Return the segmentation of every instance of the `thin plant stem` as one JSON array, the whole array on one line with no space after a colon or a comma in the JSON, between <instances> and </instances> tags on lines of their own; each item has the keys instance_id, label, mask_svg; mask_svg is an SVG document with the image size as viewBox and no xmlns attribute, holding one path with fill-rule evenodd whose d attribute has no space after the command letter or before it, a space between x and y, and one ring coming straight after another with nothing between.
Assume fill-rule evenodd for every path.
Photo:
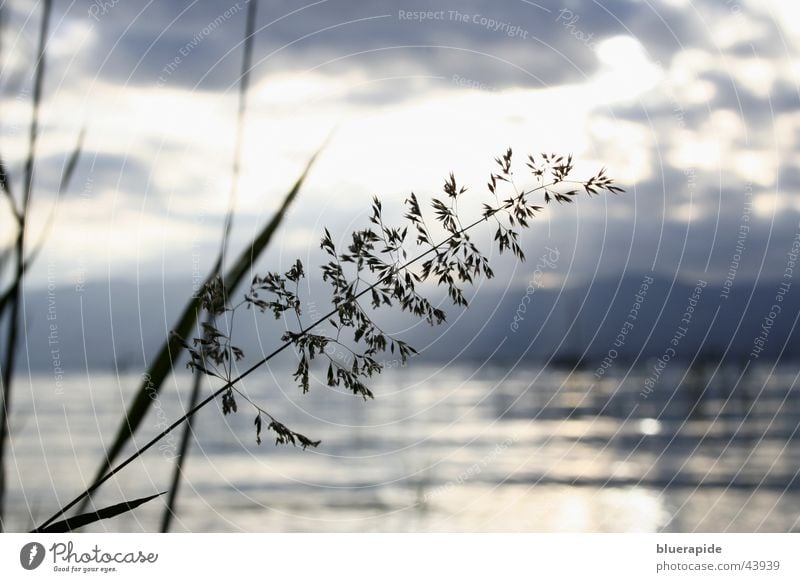
<instances>
[{"instance_id":1,"label":"thin plant stem","mask_svg":"<svg viewBox=\"0 0 800 582\"><path fill-rule=\"evenodd\" d=\"M0 531L4 531L4 515L6 488L6 474L5 459L6 447L10 432L11 395L22 298L22 284L25 273L25 245L26 223L32 194L37 141L39 129L39 113L45 69L45 53L52 0L44 0L34 77L34 83L32 101L32 115L29 134L28 153L25 164L21 203L18 212L18 229L13 260L15 270L13 284L14 292L9 315L6 323L8 327L5 359L2 372L2 386L0 408Z\"/></svg>"},{"instance_id":2,"label":"thin plant stem","mask_svg":"<svg viewBox=\"0 0 800 582\"><path fill-rule=\"evenodd\" d=\"M64 514L86 497L90 495L105 482L118 473L201 409L278 355L294 344L294 341L287 341L281 345L242 373L236 378L227 382L191 409L108 473L60 509L31 533L36 533ZM521 193L468 225L453 233L442 241L396 268L400 271L409 268L446 245L452 240L467 232L502 211L512 207L514 203L523 197L558 183L552 182ZM354 302L394 276L391 272L349 298L349 302ZM298 335L303 336L338 313L337 307L304 328Z\"/></svg>"},{"instance_id":3,"label":"thin plant stem","mask_svg":"<svg viewBox=\"0 0 800 582\"><path fill-rule=\"evenodd\" d=\"M225 221L219 253L211 276L221 275L231 231L241 168L241 158L246 108L246 99L252 62L253 43L255 35L255 23L257 11L257 0L251 0L248 7L238 98L237 129L233 158L232 179L228 210ZM168 492L166 505L163 511L160 532L167 533L176 514L176 504L183 473L183 468L190 449L193 433L193 416L186 419L186 425L182 434L171 482ZM196 406L200 398L202 382L200 373L194 376L189 402L190 410ZM210 325L213 319L210 314L205 322Z\"/></svg>"}]
</instances>

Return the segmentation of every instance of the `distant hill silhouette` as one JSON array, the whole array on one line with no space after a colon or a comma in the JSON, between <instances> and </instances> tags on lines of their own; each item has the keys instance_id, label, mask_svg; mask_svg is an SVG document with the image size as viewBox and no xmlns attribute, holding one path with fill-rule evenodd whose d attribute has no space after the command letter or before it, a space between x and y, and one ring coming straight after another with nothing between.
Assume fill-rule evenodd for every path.
<instances>
[{"instance_id":1,"label":"distant hill silhouette","mask_svg":"<svg viewBox=\"0 0 800 582\"><path fill-rule=\"evenodd\" d=\"M500 296L484 290L476 295L468 311L450 310L450 322L437 329L418 324L403 333L422 353L420 357L432 361L460 358L512 363L519 359L572 367L579 363L594 369L615 349L614 366L648 362L663 355L679 326L686 328L685 337L680 338L673 359L684 360L698 356L701 361L718 360L726 350L731 361L747 358L776 294L778 281L764 281L754 285L738 279L727 299L720 299L720 287L709 284L703 291L688 327L680 322L696 282L655 275L634 321L627 318L645 275L630 274L618 279L609 278L562 291L537 287L519 310L527 289L519 288ZM143 371L143 357L150 357L163 340L191 288L186 282L118 281L87 283L80 294L73 287L57 288L51 297L46 289L26 292L27 348L19 350L23 371L28 358L33 369L44 371L52 369L56 348L61 366L70 371L88 368L114 369L115 365L133 372ZM782 359L797 359L800 354L797 342L786 343L800 307L800 293L789 292L781 304L783 310L771 328L760 361L774 359L786 345ZM259 340L267 350L281 334L281 322L266 314L253 318L253 313L244 311L237 318L237 338L247 354L254 357L260 353ZM404 329L406 320L396 312L381 314L389 329ZM614 343L626 321L630 322L623 346ZM55 325L56 344L49 344L52 335L50 325ZM515 331L510 328L516 314L518 319Z\"/></svg>"}]
</instances>

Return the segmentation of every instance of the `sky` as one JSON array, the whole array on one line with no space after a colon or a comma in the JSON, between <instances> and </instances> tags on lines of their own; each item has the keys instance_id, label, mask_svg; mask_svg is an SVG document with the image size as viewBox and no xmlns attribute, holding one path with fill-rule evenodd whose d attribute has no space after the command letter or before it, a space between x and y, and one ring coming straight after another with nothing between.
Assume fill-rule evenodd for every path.
<instances>
[{"instance_id":1,"label":"sky","mask_svg":"<svg viewBox=\"0 0 800 582\"><path fill-rule=\"evenodd\" d=\"M524 156L544 151L574 154L583 177L605 167L627 193L549 209L526 235L523 246L533 257L556 245L566 258L541 284L555 286L642 272L722 284L737 255L738 282L780 279L795 235L800 231L798 94L800 19L793 1L680 0L411 2L320 0L319 2L259 2L232 248L240 249L269 218L314 151L329 140L264 263L277 270L301 256L314 262L323 226L342 237L366 220L372 195L382 198L389 214L399 219L403 198L413 191L424 199L437 194L450 170L469 187L475 211L486 198L485 184L497 155L513 147L520 183L525 184ZM230 192L246 2L210 1L56 0L50 28L30 240L35 242L51 211L54 225L28 284L33 288L115 278L149 281L186 279L212 265ZM32 73L42 2L5 0L0 85L0 147L18 192L26 150ZM70 191L59 201L55 195L61 171L82 127L87 130L83 154ZM14 229L6 208L0 208L0 245L11 245ZM527 281L529 268L522 268L492 284Z\"/></svg>"},{"instance_id":2,"label":"sky","mask_svg":"<svg viewBox=\"0 0 800 582\"><path fill-rule=\"evenodd\" d=\"M663 380L683 387L682 370L705 361L765 367L779 359L797 359L800 290L795 282L786 298L779 284L797 279L795 260L800 249L800 3L796 0L371 0L258 0L239 181L232 181L247 0L53 0L27 246L44 245L25 282L16 373L47 372L29 379L30 394L60 405L63 385L74 386L83 411L94 390L114 397L121 410L127 385L133 386L175 324L188 292L212 270L232 189L237 193L230 251L238 254L271 217L313 154L325 145L257 271L285 271L300 257L314 275L302 296L308 321L327 310L330 289L319 284L320 238L326 227L341 244L352 230L367 225L373 195L382 201L387 221L401 222L404 199L413 191L423 203L440 194L450 171L469 189L459 205L465 216L480 216L495 158L511 148L519 188L535 184L524 164L527 154L574 154L576 178L592 176L603 167L626 192L548 206L523 235L526 264L497 256L490 228L473 235L499 275L467 292L473 309L448 311L448 325L435 328L387 308L379 324L441 365L423 381L406 373L393 353L384 355L391 389L415 397L449 365L470 361L516 391L510 370L536 358L574 365L579 355L603 390L638 366L659 375L669 359L682 360ZM0 0L0 154L19 196L27 151L32 87L43 0ZM251 320L237 319L235 342L246 349L248 366L278 346L288 326L253 311ZM284 397L295 384L277 367L296 358L288 349L249 381ZM0 200L0 293L7 288L15 225L5 201ZM62 172L81 131L86 136L70 190L57 197ZM524 382L552 381L521 368ZM465 373L486 398L483 377ZM89 371L116 371L116 383ZM0 353L6 338L8 316L0 328Z\"/></svg>"}]
</instances>

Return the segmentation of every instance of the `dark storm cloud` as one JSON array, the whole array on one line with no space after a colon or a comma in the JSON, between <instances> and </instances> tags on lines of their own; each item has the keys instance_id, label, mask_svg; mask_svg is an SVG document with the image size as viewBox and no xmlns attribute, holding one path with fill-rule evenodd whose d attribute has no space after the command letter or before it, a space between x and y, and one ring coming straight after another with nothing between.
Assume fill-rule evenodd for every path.
<instances>
[{"instance_id":1,"label":"dark storm cloud","mask_svg":"<svg viewBox=\"0 0 800 582\"><path fill-rule=\"evenodd\" d=\"M800 191L800 167L796 164L785 164L780 169L778 186L783 190L795 193Z\"/></svg>"},{"instance_id":2,"label":"dark storm cloud","mask_svg":"<svg viewBox=\"0 0 800 582\"><path fill-rule=\"evenodd\" d=\"M707 71L699 77L714 84L716 92L707 105L713 109L729 108L742 114L742 118L748 123L757 123L763 127L763 122L773 122L775 114L796 111L800 103L800 95L798 91L798 87L780 78L772 85L768 97L760 95L745 83L738 82L723 71Z\"/></svg>"},{"instance_id":3,"label":"dark storm cloud","mask_svg":"<svg viewBox=\"0 0 800 582\"><path fill-rule=\"evenodd\" d=\"M688 103L682 100L663 99L653 102L645 97L636 103L612 106L609 111L615 119L631 121L651 125L657 129L682 128L696 128L706 121L712 112L722 109L728 109L736 113L751 130L763 129L775 122L775 115L797 111L800 104L800 95L798 88L785 80L779 79L774 83L766 97L759 94L750 87L740 82L724 71L707 71L698 75L698 81L710 82L713 86L713 93L707 101Z\"/></svg>"},{"instance_id":4,"label":"dark storm cloud","mask_svg":"<svg viewBox=\"0 0 800 582\"><path fill-rule=\"evenodd\" d=\"M651 59L665 61L682 46L695 46L706 33L700 20L691 12L620 0L598 5L593 3L453 1L436 2L357 2L349 0L324 0L316 3L260 2L255 60L257 76L283 71L299 72L314 67L330 74L358 68L373 76L412 74L448 77L468 70L471 77L500 88L510 86L535 87L581 81L598 67L592 47L603 38L626 33L640 39ZM69 18L92 24L98 37L93 53L86 55L88 72L118 83L151 84L191 87L198 83L205 89L226 89L238 79L241 41L244 29L245 2L212 2L208 0L165 2L81 0L70 9ZM404 15L418 11L435 12L439 18L419 21Z\"/></svg>"},{"instance_id":5,"label":"dark storm cloud","mask_svg":"<svg viewBox=\"0 0 800 582\"><path fill-rule=\"evenodd\" d=\"M606 2L528 2L518 1L418 2L330 0L316 3L260 1L255 48L255 80L281 72L301 73L312 68L331 75L357 70L369 79L400 78L356 87L345 97L353 103L388 104L418 95L431 87L459 87L453 76L495 90L517 87L532 88L583 81L599 67L592 47L605 38L625 33L639 39L649 57L667 67L676 53L690 47L717 53L707 28L716 18L730 14L730 10L712 2L695 3L699 11L621 0ZM79 21L93 26L97 38L90 52L77 56L88 80L96 74L108 83L187 88L221 91L235 85L239 74L245 15L244 2L107 0L102 11L96 1L82 0L72 6L64 23ZM607 230L606 245L627 251L634 236L636 249L632 259L643 269L655 260L666 269L678 266L703 269L712 251L712 266L725 267L726 245L738 223L743 202L743 184L727 184L724 192L701 177L693 196L703 213L688 226L669 217L662 228L643 228L646 222L663 220L662 208L688 202L687 178L682 169L671 168L664 159L670 146L667 132L681 126L697 128L707 119L710 110L722 108L741 109L747 127L769 121L770 103L734 81L725 70L702 74L717 90L709 103L690 105L663 100L610 109L615 118L651 125L664 165L654 177L637 185L637 213L633 219L611 218L616 226ZM131 191L140 191L150 175L147 165L128 160L123 176ZM771 100L774 111L796 110L798 93L794 87L778 84ZM770 56L786 49L772 38L733 45L735 50ZM106 183L117 183L121 160L104 159L97 168ZM399 18L399 12L438 11L443 19L422 22ZM501 24L497 31L472 20L477 14ZM749 14L742 21L765 25L775 32L775 24ZM583 250L584 263L593 269L600 255ZM774 228L792 230L791 220L784 215ZM633 196L613 200L622 207L633 207ZM796 182L796 169L786 168L782 179ZM466 23L457 19L451 10L468 16ZM602 242L598 221L593 236ZM754 246L769 239L753 236ZM270 26L266 24L307 6ZM620 258L607 252L602 261ZM69 6L63 1L57 5L62 12ZM517 26L513 37L506 33ZM585 228L580 237L590 236Z\"/></svg>"},{"instance_id":6,"label":"dark storm cloud","mask_svg":"<svg viewBox=\"0 0 800 582\"><path fill-rule=\"evenodd\" d=\"M151 170L140 160L132 156L125 157L102 152L84 151L74 173L67 196L75 195L82 190L86 190L87 194L93 191L93 184L111 185L118 184L124 189L127 185L139 189L148 182ZM64 152L60 154L40 156L37 161L36 184L37 192L44 194L57 192L67 159L71 152ZM15 175L21 175L20 171Z\"/></svg>"}]
</instances>

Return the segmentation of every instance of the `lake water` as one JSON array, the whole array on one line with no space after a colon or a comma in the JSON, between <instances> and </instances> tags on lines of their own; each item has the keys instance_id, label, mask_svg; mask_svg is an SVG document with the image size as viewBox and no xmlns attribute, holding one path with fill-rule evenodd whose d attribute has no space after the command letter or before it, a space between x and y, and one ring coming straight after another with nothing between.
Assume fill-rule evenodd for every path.
<instances>
[{"instance_id":1,"label":"lake water","mask_svg":"<svg viewBox=\"0 0 800 582\"><path fill-rule=\"evenodd\" d=\"M706 369L685 371L676 363L666 370L646 399L641 391L652 367L598 380L593 372L472 365L422 366L388 370L372 384L377 399L368 402L321 386L301 395L285 369L276 369L248 379L245 390L289 427L324 442L316 451L274 446L268 432L261 447L255 443L254 412L239 398L239 413L224 417L215 405L197 415L195 441L186 472L174 531L522 531L527 532L800 531L800 408L796 368ZM59 391L50 375L19 378L16 385L8 508L10 530L25 530L76 494L89 480L140 376L96 373L67 375ZM97 502L106 505L167 489L176 440L165 450L154 449L103 486ZM139 433L140 443L157 432L159 423L179 415L191 378L172 379ZM163 503L157 500L125 516L93 526L92 531L157 531Z\"/></svg>"}]
</instances>

